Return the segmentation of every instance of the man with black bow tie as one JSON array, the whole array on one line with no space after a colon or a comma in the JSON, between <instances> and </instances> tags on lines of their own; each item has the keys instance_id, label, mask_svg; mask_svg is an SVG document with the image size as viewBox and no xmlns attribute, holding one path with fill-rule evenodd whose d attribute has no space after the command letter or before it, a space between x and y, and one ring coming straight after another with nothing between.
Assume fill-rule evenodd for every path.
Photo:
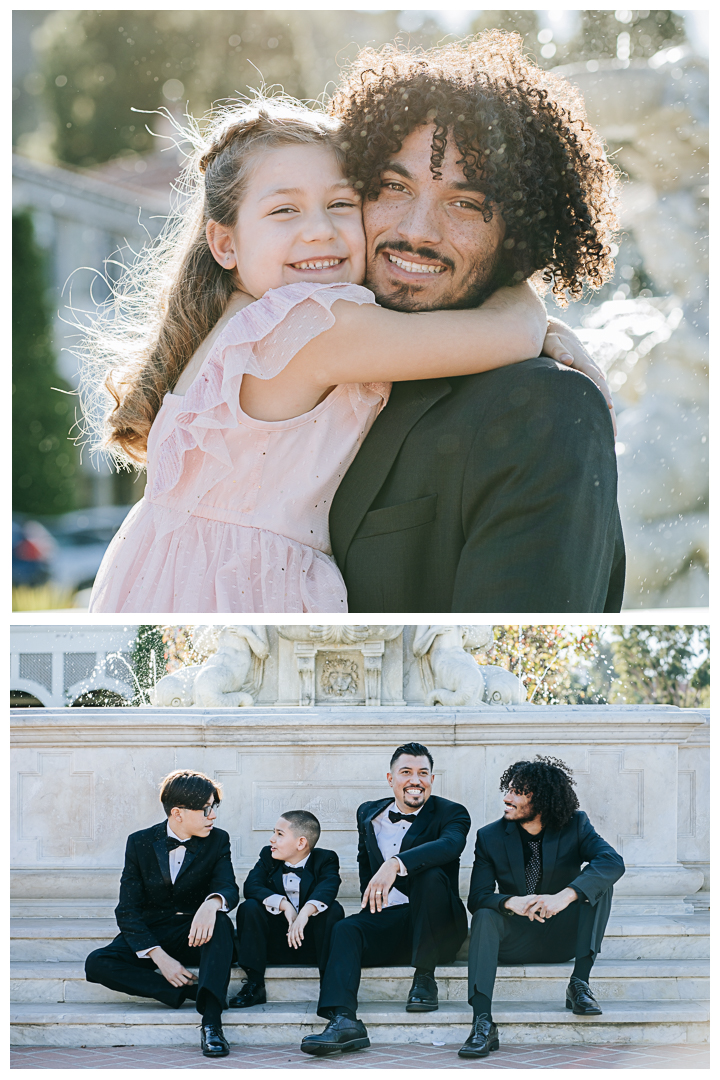
<instances>
[{"instance_id":1,"label":"man with black bow tie","mask_svg":"<svg viewBox=\"0 0 720 1080\"><path fill-rule=\"evenodd\" d=\"M107 946L88 955L85 966L87 980L127 994L153 998L176 1009L188 998L194 999L201 1017L201 1046L204 1056L219 1057L230 1053L221 1022L234 953L233 928L228 912L238 904L239 894L233 871L228 833L213 827L221 795L220 786L201 773L178 769L163 779L160 798L168 820L133 834L128 838L118 906L114 909L120 934ZM199 965L198 979L187 969Z\"/></svg>"},{"instance_id":2,"label":"man with black bow tie","mask_svg":"<svg viewBox=\"0 0 720 1080\"><path fill-rule=\"evenodd\" d=\"M468 999L474 1015L472 1032L459 1052L460 1057L480 1058L499 1048L498 1029L492 1018L491 1002L498 963L512 965L564 962L574 957L574 966L566 993L565 1007L582 1016L599 1015L602 1011L591 990L588 978L601 945L610 912L614 884L624 873L623 859L594 829L578 802L570 769L559 759L537 755L535 761L516 761L501 775L500 788L504 793L505 817L478 830L468 906L473 914L468 967Z\"/></svg>"},{"instance_id":3,"label":"man with black bow tie","mask_svg":"<svg viewBox=\"0 0 720 1080\"><path fill-rule=\"evenodd\" d=\"M301 1050L317 1056L360 1049L370 1045L365 1026L356 1016L358 990L362 967L412 964L416 971L406 1004L407 1011L434 1011L439 1007L434 972L436 964L453 961L467 934L467 915L458 891L459 862L470 826L470 816L464 806L432 795L433 759L427 747L414 741L397 748L392 757L387 778L394 797L363 803L356 812L359 838L358 859L362 903L360 912L338 922L333 932L317 1013L330 1021L322 1033L303 1038Z\"/></svg>"},{"instance_id":4,"label":"man with black bow tie","mask_svg":"<svg viewBox=\"0 0 720 1080\"><path fill-rule=\"evenodd\" d=\"M317 816L307 811L287 811L277 821L269 846L263 848L256 864L248 875L243 888L245 900L237 910L238 962L248 976L241 990L229 1003L230 1007L244 1008L266 1003L265 972L267 963L317 965L322 979L332 928L345 914L336 898L340 884L338 855L334 852L315 847L322 831Z\"/></svg>"}]
</instances>

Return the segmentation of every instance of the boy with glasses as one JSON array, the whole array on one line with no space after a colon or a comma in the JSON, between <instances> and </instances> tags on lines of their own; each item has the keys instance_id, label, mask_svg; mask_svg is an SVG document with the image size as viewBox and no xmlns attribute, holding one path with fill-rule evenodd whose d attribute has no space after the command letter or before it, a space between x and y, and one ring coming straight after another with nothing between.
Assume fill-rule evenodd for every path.
<instances>
[{"instance_id":1,"label":"boy with glasses","mask_svg":"<svg viewBox=\"0 0 720 1080\"><path fill-rule=\"evenodd\" d=\"M153 998L176 1009L188 998L195 1000L201 1017L201 1046L204 1056L221 1057L230 1053L221 1022L234 954L233 929L228 913L238 904L239 893L234 874L228 833L213 827L221 796L220 786L202 773L179 769L162 780L160 798L168 820L135 833L128 838L118 906L114 909L120 933L111 944L88 955L85 966L86 979L130 995ZM200 967L197 979L187 968Z\"/></svg>"}]
</instances>

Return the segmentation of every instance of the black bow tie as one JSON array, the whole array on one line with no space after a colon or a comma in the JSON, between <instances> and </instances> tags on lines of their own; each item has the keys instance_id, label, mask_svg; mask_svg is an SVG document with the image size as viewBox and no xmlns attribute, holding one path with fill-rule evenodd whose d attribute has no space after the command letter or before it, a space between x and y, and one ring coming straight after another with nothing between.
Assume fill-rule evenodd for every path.
<instances>
[{"instance_id":1,"label":"black bow tie","mask_svg":"<svg viewBox=\"0 0 720 1080\"><path fill-rule=\"evenodd\" d=\"M285 863L283 869L283 874L293 873L300 877L303 875L304 867L295 866Z\"/></svg>"},{"instance_id":2,"label":"black bow tie","mask_svg":"<svg viewBox=\"0 0 720 1080\"><path fill-rule=\"evenodd\" d=\"M199 838L195 837L188 838L187 840L180 840L174 837L168 836L167 839L167 848L168 852L172 851L181 846L185 846L188 851L195 852Z\"/></svg>"},{"instance_id":3,"label":"black bow tie","mask_svg":"<svg viewBox=\"0 0 720 1080\"><path fill-rule=\"evenodd\" d=\"M413 822L415 821L415 815L411 814L404 814L391 810L389 812L389 821L394 824L402 820Z\"/></svg>"}]
</instances>

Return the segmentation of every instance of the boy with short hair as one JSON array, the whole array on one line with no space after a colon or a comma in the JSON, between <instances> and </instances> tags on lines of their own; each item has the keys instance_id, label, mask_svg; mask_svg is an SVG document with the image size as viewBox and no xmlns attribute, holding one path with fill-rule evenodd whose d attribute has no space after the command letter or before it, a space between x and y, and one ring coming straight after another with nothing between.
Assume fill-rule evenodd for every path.
<instances>
[{"instance_id":1,"label":"boy with short hair","mask_svg":"<svg viewBox=\"0 0 720 1080\"><path fill-rule=\"evenodd\" d=\"M213 827L221 797L220 785L200 772L177 770L162 780L160 796L167 820L129 836L115 914L120 933L109 946L91 952L85 963L86 979L127 994L154 998L171 1007L178 1008L188 998L194 999L202 1017L201 1048L206 1057L227 1056L229 1048L221 1026L234 950L231 919L227 913L238 903L239 893L234 875L228 833ZM198 980L187 968L199 966Z\"/></svg>"},{"instance_id":2,"label":"boy with short hair","mask_svg":"<svg viewBox=\"0 0 720 1080\"><path fill-rule=\"evenodd\" d=\"M321 831L319 820L309 811L287 811L278 819L269 845L262 849L258 861L248 875L243 888L245 900L237 910L238 962L248 975L240 991L229 1003L230 1007L245 1008L266 1002L265 972L268 962L275 964L300 964L318 966L322 980L332 928L344 917L343 909L336 899L340 883L338 855L334 852L316 847Z\"/></svg>"}]
</instances>

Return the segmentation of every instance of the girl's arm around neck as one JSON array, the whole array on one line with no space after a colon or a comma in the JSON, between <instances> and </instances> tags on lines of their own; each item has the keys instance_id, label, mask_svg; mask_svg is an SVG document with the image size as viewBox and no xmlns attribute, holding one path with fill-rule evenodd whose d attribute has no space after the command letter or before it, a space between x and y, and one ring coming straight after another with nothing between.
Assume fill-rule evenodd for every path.
<instances>
[{"instance_id":1,"label":"girl's arm around neck","mask_svg":"<svg viewBox=\"0 0 720 1080\"><path fill-rule=\"evenodd\" d=\"M544 306L530 285L523 283L511 288L500 288L478 309L404 313L367 305L359 306L347 301L337 301L333 306L335 324L303 348L292 361L320 388L351 382L401 381L473 374L539 356L547 328L547 318Z\"/></svg>"}]
</instances>

